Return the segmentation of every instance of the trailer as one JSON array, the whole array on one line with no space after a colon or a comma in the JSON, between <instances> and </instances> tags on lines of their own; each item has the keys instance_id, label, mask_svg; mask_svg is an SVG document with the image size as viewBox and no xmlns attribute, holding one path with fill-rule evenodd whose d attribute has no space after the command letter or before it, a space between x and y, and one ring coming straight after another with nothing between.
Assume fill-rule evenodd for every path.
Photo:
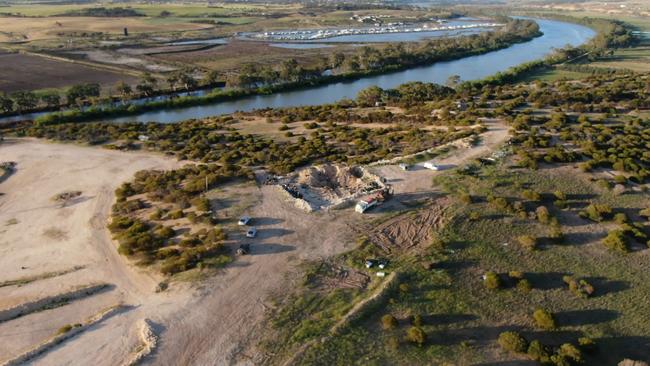
<instances>
[{"instance_id":1,"label":"trailer","mask_svg":"<svg viewBox=\"0 0 650 366\"><path fill-rule=\"evenodd\" d=\"M380 205L388 199L393 195L393 190L391 186L387 186L387 187L359 200L355 207L355 211L359 213L364 213L371 208Z\"/></svg>"},{"instance_id":2,"label":"trailer","mask_svg":"<svg viewBox=\"0 0 650 366\"><path fill-rule=\"evenodd\" d=\"M432 162L430 161L426 162L423 164L424 168L431 170L436 171L440 170L440 167Z\"/></svg>"}]
</instances>

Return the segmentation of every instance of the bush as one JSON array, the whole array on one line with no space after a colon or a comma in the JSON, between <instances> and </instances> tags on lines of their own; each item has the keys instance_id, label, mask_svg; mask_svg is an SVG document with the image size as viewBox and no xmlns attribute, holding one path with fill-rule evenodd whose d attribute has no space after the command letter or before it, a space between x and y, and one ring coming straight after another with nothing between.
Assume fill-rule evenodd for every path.
<instances>
[{"instance_id":1,"label":"bush","mask_svg":"<svg viewBox=\"0 0 650 366\"><path fill-rule=\"evenodd\" d=\"M532 285L529 280L525 279L522 279L517 282L517 288L521 291L525 293L527 293L531 291L532 289Z\"/></svg>"},{"instance_id":2,"label":"bush","mask_svg":"<svg viewBox=\"0 0 650 366\"><path fill-rule=\"evenodd\" d=\"M381 320L382 326L383 329L388 330L396 328L398 325L397 319L393 316L389 314L385 314L387 315L382 316Z\"/></svg>"},{"instance_id":3,"label":"bush","mask_svg":"<svg viewBox=\"0 0 650 366\"><path fill-rule=\"evenodd\" d=\"M173 220L176 219L180 219L184 217L185 216L183 210L177 210L169 213L168 218Z\"/></svg>"},{"instance_id":4,"label":"bush","mask_svg":"<svg viewBox=\"0 0 650 366\"><path fill-rule=\"evenodd\" d=\"M500 288L502 284L499 275L493 272L487 272L484 276L484 284L486 288L491 289L498 289Z\"/></svg>"},{"instance_id":5,"label":"bush","mask_svg":"<svg viewBox=\"0 0 650 366\"><path fill-rule=\"evenodd\" d=\"M534 237L530 235L525 235L517 238L518 241L523 248L530 250L535 250L537 245L537 239Z\"/></svg>"},{"instance_id":6,"label":"bush","mask_svg":"<svg viewBox=\"0 0 650 366\"><path fill-rule=\"evenodd\" d=\"M208 212L206 211L211 211L211 206L210 202L207 198L203 197L198 197L192 201L192 203L196 208L199 211Z\"/></svg>"},{"instance_id":7,"label":"bush","mask_svg":"<svg viewBox=\"0 0 650 366\"><path fill-rule=\"evenodd\" d=\"M561 345L557 353L560 356L571 360L575 363L582 363L583 360L581 351L575 345L568 343L566 343Z\"/></svg>"},{"instance_id":8,"label":"bush","mask_svg":"<svg viewBox=\"0 0 650 366\"><path fill-rule=\"evenodd\" d=\"M547 349L541 342L537 340L533 340L528 347L527 354L532 360L542 362L547 362L549 359L549 353Z\"/></svg>"},{"instance_id":9,"label":"bush","mask_svg":"<svg viewBox=\"0 0 650 366\"><path fill-rule=\"evenodd\" d=\"M541 195L537 192L530 190L525 190L523 191L522 192L522 198L532 201L540 201L541 199Z\"/></svg>"},{"instance_id":10,"label":"bush","mask_svg":"<svg viewBox=\"0 0 650 366\"><path fill-rule=\"evenodd\" d=\"M461 193L459 197L460 201L466 204L470 204L473 203L473 200L471 195L467 193Z\"/></svg>"},{"instance_id":11,"label":"bush","mask_svg":"<svg viewBox=\"0 0 650 366\"><path fill-rule=\"evenodd\" d=\"M606 219L610 216L612 212L612 208L607 205L601 204L590 204L585 210L581 211L579 215L584 218L588 219L595 222L600 222Z\"/></svg>"},{"instance_id":12,"label":"bush","mask_svg":"<svg viewBox=\"0 0 650 366\"><path fill-rule=\"evenodd\" d=\"M586 298L592 295L595 291L593 286L583 279L579 280L579 281L570 276L563 276L563 280L568 286L569 290L577 296L582 298Z\"/></svg>"},{"instance_id":13,"label":"bush","mask_svg":"<svg viewBox=\"0 0 650 366\"><path fill-rule=\"evenodd\" d=\"M603 244L609 249L614 251L623 252L628 252L629 250L627 243L627 239L624 232L621 230L611 230L605 239L603 239Z\"/></svg>"},{"instance_id":14,"label":"bush","mask_svg":"<svg viewBox=\"0 0 650 366\"><path fill-rule=\"evenodd\" d=\"M548 224L550 219L550 215L548 209L544 206L539 206L536 210L536 215L539 222L544 224Z\"/></svg>"},{"instance_id":15,"label":"bush","mask_svg":"<svg viewBox=\"0 0 650 366\"><path fill-rule=\"evenodd\" d=\"M614 216L614 221L618 224L623 224L628 222L628 218L626 214L621 212L622 213L616 213Z\"/></svg>"},{"instance_id":16,"label":"bush","mask_svg":"<svg viewBox=\"0 0 650 366\"><path fill-rule=\"evenodd\" d=\"M480 213L476 211L473 211L469 213L469 220L474 221L478 221L481 217Z\"/></svg>"},{"instance_id":17,"label":"bush","mask_svg":"<svg viewBox=\"0 0 650 366\"><path fill-rule=\"evenodd\" d=\"M578 339L578 341L579 347L584 351L588 353L594 352L597 349L597 345L593 339L586 337L582 337Z\"/></svg>"},{"instance_id":18,"label":"bush","mask_svg":"<svg viewBox=\"0 0 650 366\"><path fill-rule=\"evenodd\" d=\"M556 323L555 319L551 313L546 310L540 308L535 310L533 314L533 318L537 326L537 327L548 330L556 328Z\"/></svg>"},{"instance_id":19,"label":"bush","mask_svg":"<svg viewBox=\"0 0 650 366\"><path fill-rule=\"evenodd\" d=\"M512 331L508 331L500 334L498 338L498 344L504 349L508 351L519 353L523 353L527 351L528 345L526 340L519 333Z\"/></svg>"},{"instance_id":20,"label":"bush","mask_svg":"<svg viewBox=\"0 0 650 366\"><path fill-rule=\"evenodd\" d=\"M422 346L426 341L426 334L421 328L414 326L410 328L409 328L406 335L406 340L419 346Z\"/></svg>"},{"instance_id":21,"label":"bush","mask_svg":"<svg viewBox=\"0 0 650 366\"><path fill-rule=\"evenodd\" d=\"M423 325L423 319L421 315L419 314L417 314L412 317L411 322L413 326L420 327Z\"/></svg>"}]
</instances>

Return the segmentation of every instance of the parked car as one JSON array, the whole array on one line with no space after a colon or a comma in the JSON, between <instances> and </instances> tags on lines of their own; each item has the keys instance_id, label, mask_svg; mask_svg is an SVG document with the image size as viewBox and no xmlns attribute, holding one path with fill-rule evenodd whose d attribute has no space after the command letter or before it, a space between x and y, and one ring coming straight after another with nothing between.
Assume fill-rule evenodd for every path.
<instances>
[{"instance_id":1,"label":"parked car","mask_svg":"<svg viewBox=\"0 0 650 366\"><path fill-rule=\"evenodd\" d=\"M256 237L257 233L257 231L255 227L252 227L248 229L246 233L246 237L251 238L252 238Z\"/></svg>"},{"instance_id":2,"label":"parked car","mask_svg":"<svg viewBox=\"0 0 650 366\"><path fill-rule=\"evenodd\" d=\"M239 219L238 224L240 226L244 226L249 224L251 220L252 219L248 216L244 216Z\"/></svg>"},{"instance_id":3,"label":"parked car","mask_svg":"<svg viewBox=\"0 0 650 366\"><path fill-rule=\"evenodd\" d=\"M400 163L399 166L399 168L405 171L408 171L410 168L410 166L404 163Z\"/></svg>"},{"instance_id":4,"label":"parked car","mask_svg":"<svg viewBox=\"0 0 650 366\"><path fill-rule=\"evenodd\" d=\"M237 250L237 252L236 250L237 255L246 255L250 253L250 244L241 244Z\"/></svg>"}]
</instances>

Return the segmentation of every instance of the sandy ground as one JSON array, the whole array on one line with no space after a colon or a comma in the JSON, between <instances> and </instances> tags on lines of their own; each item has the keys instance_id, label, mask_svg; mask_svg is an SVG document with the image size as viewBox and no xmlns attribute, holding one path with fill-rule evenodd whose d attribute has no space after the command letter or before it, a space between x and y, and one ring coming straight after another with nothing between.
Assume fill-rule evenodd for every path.
<instances>
[{"instance_id":1,"label":"sandy ground","mask_svg":"<svg viewBox=\"0 0 650 366\"><path fill-rule=\"evenodd\" d=\"M81 347L51 353L43 364L89 363L118 364L125 351L123 342L130 337L131 317L142 304L147 303L158 282L155 278L130 266L118 255L105 227L115 188L122 182L130 179L137 170L157 168L170 169L180 164L170 159L150 154L126 153L30 140L9 140L0 144L0 160L17 162L16 172L0 185L0 234L0 282L81 266L86 268L60 276L36 281L20 287L14 286L0 287L0 309L8 308L24 302L58 294L77 286L101 282L113 285L108 291L53 309L39 312L0 324L0 361L32 347L52 335L63 325L79 322L105 308L121 302L135 306L132 311L123 313L71 341ZM51 199L60 192L76 190L83 193L64 207Z\"/></svg>"},{"instance_id":2,"label":"sandy ground","mask_svg":"<svg viewBox=\"0 0 650 366\"><path fill-rule=\"evenodd\" d=\"M156 154L129 153L49 143L33 140L8 141L0 145L0 161L17 161L17 171L0 185L0 247L0 282L84 265L84 269L53 278L36 281L22 287L12 286L0 287L0 310L16 304L64 291L76 285L104 282L114 285L108 290L58 308L39 312L0 324L0 360L11 357L51 336L61 326L80 321L119 301L132 306L57 347L35 360L35 364L50 365L80 364L117 365L122 363L138 345L138 325L143 318L151 319L155 331L161 335L158 347L144 363L154 365L209 365L256 364L262 356L254 347L266 308L272 305L265 302L271 292L277 293L292 286L285 275L303 260L325 258L352 248L358 230L388 207L361 216L350 209L308 214L294 207L275 186L251 186L241 193L256 202L248 212L259 231L258 238L245 239L240 235L233 235L237 242L251 243L251 254L238 258L217 275L192 287L175 283L169 291L155 294L154 289L160 279L130 265L118 255L105 227L115 188L138 170L156 168L170 169L180 164ZM396 200L410 199L413 194L431 195L431 177L438 173L423 169L405 172L393 165L375 168L395 186ZM492 121L479 146L457 150L437 164L451 167L488 152L507 139L507 127ZM82 196L64 208L50 200L53 195L70 190L82 190Z\"/></svg>"}]
</instances>

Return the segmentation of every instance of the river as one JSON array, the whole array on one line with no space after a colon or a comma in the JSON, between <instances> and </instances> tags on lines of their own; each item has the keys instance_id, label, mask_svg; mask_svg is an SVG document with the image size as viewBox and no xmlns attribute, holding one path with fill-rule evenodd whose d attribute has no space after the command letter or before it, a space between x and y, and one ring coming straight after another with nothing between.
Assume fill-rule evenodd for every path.
<instances>
[{"instance_id":1,"label":"river","mask_svg":"<svg viewBox=\"0 0 650 366\"><path fill-rule=\"evenodd\" d=\"M543 58L554 50L568 45L577 46L586 42L596 34L592 29L572 23L543 19L534 19L539 25L543 35L528 42L514 45L505 49L452 61L440 62L430 65L387 74L325 85L312 88L247 97L232 101L219 102L207 105L152 111L132 116L102 119L107 122L150 122L173 123L194 118L199 118L232 113L238 111L250 111L255 109L299 106L332 103L345 98L355 98L360 90L375 85L385 89L393 88L405 83L414 81L444 83L451 75L459 75L463 81L481 79L521 64Z\"/></svg>"}]
</instances>

